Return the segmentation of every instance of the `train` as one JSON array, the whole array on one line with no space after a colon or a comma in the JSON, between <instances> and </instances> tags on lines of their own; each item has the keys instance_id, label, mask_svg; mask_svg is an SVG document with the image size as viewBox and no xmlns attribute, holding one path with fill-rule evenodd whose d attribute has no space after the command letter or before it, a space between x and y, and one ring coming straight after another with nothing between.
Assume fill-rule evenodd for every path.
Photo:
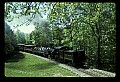
<instances>
[{"instance_id":1,"label":"train","mask_svg":"<svg viewBox=\"0 0 120 82\"><path fill-rule=\"evenodd\" d=\"M80 68L78 67L83 67L84 66L85 56L85 51L84 50L74 49L69 49L71 48L66 46L62 46L52 47L54 46L48 47L39 47L35 45L28 45L22 44L18 44L16 48L16 50L21 51L32 53L36 55L42 56L46 58L48 58L52 60L58 61L63 63L72 65L72 66L76 67Z\"/></svg>"}]
</instances>

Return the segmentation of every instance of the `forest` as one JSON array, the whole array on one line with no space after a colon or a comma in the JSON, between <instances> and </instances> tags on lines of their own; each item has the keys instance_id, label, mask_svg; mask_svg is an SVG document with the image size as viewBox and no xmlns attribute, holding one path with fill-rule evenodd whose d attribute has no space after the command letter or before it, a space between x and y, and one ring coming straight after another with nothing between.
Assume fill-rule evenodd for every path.
<instances>
[{"instance_id":1,"label":"forest","mask_svg":"<svg viewBox=\"0 0 120 82\"><path fill-rule=\"evenodd\" d=\"M55 47L56 46L62 46L62 45L70 47L72 49L77 49L84 50L85 52L85 66L89 67L90 68L96 68L113 72L115 72L116 64L116 4L111 2L98 3L92 2L93 3L85 2L5 2L4 7L4 11L5 37L5 54L8 55L12 52L17 44L33 44L39 46L49 47L49 43L53 43ZM36 22L34 22L35 30L28 34L26 34L22 32L18 29L17 31L12 30L10 25L7 24L7 22L10 22L14 20L14 18L18 18L18 19L23 16L28 16L28 17L25 22L22 23L14 27L17 28L20 26L25 24L28 25L34 20L37 13L41 18L43 14L47 14L47 20L43 20ZM11 15L11 13L13 14L15 15Z\"/></svg>"}]
</instances>

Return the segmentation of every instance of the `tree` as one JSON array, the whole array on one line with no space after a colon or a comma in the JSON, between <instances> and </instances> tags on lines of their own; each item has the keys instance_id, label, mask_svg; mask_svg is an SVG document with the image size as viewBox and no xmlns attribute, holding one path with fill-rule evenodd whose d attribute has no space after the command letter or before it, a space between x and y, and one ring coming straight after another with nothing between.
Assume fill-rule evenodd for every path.
<instances>
[{"instance_id":1,"label":"tree","mask_svg":"<svg viewBox=\"0 0 120 82\"><path fill-rule=\"evenodd\" d=\"M5 22L5 33L4 31L5 35L5 54L8 54L13 51L15 46L16 46L16 41L15 36L12 30L11 30L9 25Z\"/></svg>"},{"instance_id":2,"label":"tree","mask_svg":"<svg viewBox=\"0 0 120 82\"><path fill-rule=\"evenodd\" d=\"M9 54L12 50L13 51L14 48L13 47L11 43L11 40L9 36L7 36L9 35L5 33L5 54Z\"/></svg>"},{"instance_id":3,"label":"tree","mask_svg":"<svg viewBox=\"0 0 120 82\"><path fill-rule=\"evenodd\" d=\"M17 42L17 44L25 44L26 43L25 34L19 30L18 29L15 33Z\"/></svg>"},{"instance_id":4,"label":"tree","mask_svg":"<svg viewBox=\"0 0 120 82\"><path fill-rule=\"evenodd\" d=\"M59 27L60 25L62 26L61 29L64 28L63 32L62 30L64 36L61 38L65 38L62 41L62 43L70 44L78 47L77 45L79 44L80 48L85 50L88 57L86 60L86 61L94 67L101 69L105 66L103 66L103 61L107 60L108 63L109 56L106 55L106 58L105 55L103 54L108 54L114 57L111 59L110 60L114 62L115 53L113 49L114 55L110 53L110 49L109 49L111 41L113 41L114 38L114 42L112 44L115 50L115 29L116 24L115 17L115 4L113 3L75 3L63 2L61 3L57 2L53 4L53 7L50 12L48 16L52 26L52 29L55 29ZM106 45L106 43L108 47L106 48L108 49L107 52L104 50ZM54 34L56 33L57 34L59 32L55 31L53 30ZM109 39L110 35L112 38L112 40ZM105 41L105 37L106 39L108 41ZM96 64L94 63L95 61L96 63ZM102 59L104 59L105 57L105 60ZM90 62L89 60L90 58ZM111 48L112 50L112 47Z\"/></svg>"},{"instance_id":5,"label":"tree","mask_svg":"<svg viewBox=\"0 0 120 82\"><path fill-rule=\"evenodd\" d=\"M43 22L42 20L40 24L39 21L37 24L35 21L34 25L37 27L35 27L36 29L30 33L30 40L34 41L35 45L39 46L43 46L47 47L48 45L48 43L50 43L52 39L51 30L49 26L49 22L47 20L43 20Z\"/></svg>"}]
</instances>

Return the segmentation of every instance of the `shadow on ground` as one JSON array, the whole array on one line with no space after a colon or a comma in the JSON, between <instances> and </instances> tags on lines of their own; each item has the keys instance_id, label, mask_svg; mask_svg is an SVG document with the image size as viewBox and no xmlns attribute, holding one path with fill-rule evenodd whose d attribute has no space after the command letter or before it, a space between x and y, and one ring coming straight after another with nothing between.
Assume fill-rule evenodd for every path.
<instances>
[{"instance_id":1,"label":"shadow on ground","mask_svg":"<svg viewBox=\"0 0 120 82\"><path fill-rule=\"evenodd\" d=\"M51 68L59 64L56 64L48 62L49 63L39 63L32 65L36 70L43 70Z\"/></svg>"},{"instance_id":2,"label":"shadow on ground","mask_svg":"<svg viewBox=\"0 0 120 82\"><path fill-rule=\"evenodd\" d=\"M17 65L14 64L6 65L7 69L8 68L19 70L31 70L32 71L39 70L43 70L51 68L57 65L59 65L54 63L48 62L43 62L33 63L32 65L32 63L26 66L28 67L26 67L25 63L26 65L26 63L27 62ZM20 61L20 60L25 58L25 55L21 53L17 52L11 52L13 53L9 54L9 57L6 58L6 63L12 62L16 62ZM11 54L13 56L10 56ZM23 60L23 62L24 62L24 61ZM33 60L33 62L34 62L34 61ZM24 68L25 69L23 69L23 68Z\"/></svg>"},{"instance_id":3,"label":"shadow on ground","mask_svg":"<svg viewBox=\"0 0 120 82\"><path fill-rule=\"evenodd\" d=\"M17 62L26 57L25 56L25 55L21 53L18 52L20 51L15 51L11 52L11 53L6 55L5 58L5 63L12 62Z\"/></svg>"}]
</instances>

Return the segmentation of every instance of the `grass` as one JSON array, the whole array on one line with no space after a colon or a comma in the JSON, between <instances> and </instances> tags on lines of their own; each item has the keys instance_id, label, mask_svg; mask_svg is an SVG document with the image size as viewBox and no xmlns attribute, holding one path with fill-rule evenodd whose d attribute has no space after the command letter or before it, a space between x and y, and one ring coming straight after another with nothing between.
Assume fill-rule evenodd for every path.
<instances>
[{"instance_id":1,"label":"grass","mask_svg":"<svg viewBox=\"0 0 120 82\"><path fill-rule=\"evenodd\" d=\"M5 63L5 76L8 77L64 77L73 76L78 77L78 75L77 75L71 71L68 70L59 66L57 65L59 64L55 64L42 59L31 55L26 54L22 54L24 55L24 58L19 60L20 61L9 62Z\"/></svg>"}]
</instances>

